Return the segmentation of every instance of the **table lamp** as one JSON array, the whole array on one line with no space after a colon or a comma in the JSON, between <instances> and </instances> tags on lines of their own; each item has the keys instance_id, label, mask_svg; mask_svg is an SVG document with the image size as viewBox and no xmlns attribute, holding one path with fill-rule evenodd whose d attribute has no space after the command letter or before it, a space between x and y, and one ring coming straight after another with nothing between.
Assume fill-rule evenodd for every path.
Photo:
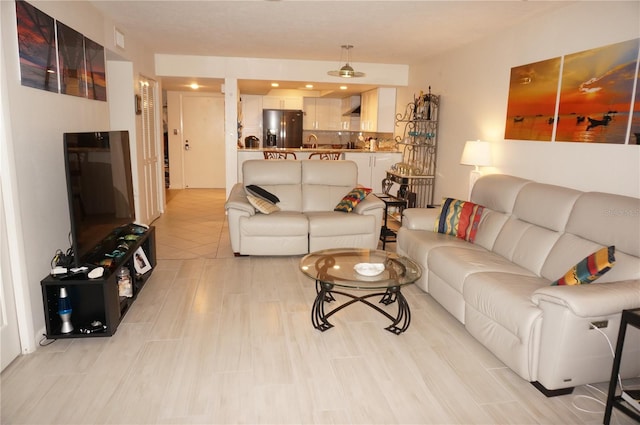
<instances>
[{"instance_id":1,"label":"table lamp","mask_svg":"<svg viewBox=\"0 0 640 425\"><path fill-rule=\"evenodd\" d=\"M491 147L489 142L477 140L478 141L466 141L460 162L462 165L472 165L476 168L470 172L469 191L469 199L470 199L472 188L476 181L481 175L479 168L479 166L486 166L491 165Z\"/></svg>"}]
</instances>

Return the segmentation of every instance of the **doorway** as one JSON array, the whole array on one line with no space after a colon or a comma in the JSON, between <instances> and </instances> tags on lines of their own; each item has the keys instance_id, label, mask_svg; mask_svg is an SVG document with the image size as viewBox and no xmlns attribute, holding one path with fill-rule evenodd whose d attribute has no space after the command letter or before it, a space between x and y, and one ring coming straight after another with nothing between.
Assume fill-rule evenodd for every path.
<instances>
[{"instance_id":1,"label":"doorway","mask_svg":"<svg viewBox=\"0 0 640 425\"><path fill-rule=\"evenodd\" d=\"M181 113L182 131L184 188L225 188L226 179L225 152L224 116L225 112L224 97L219 95L194 96L185 94L181 96Z\"/></svg>"},{"instance_id":2,"label":"doorway","mask_svg":"<svg viewBox=\"0 0 640 425\"><path fill-rule=\"evenodd\" d=\"M2 370L21 353L21 348L16 310L16 306L14 294L13 280L11 274L12 261L9 257L9 242L7 236L7 223L5 215L5 199L2 195L2 188L0 184L0 200L2 201L0 205L0 254L1 258L0 267L0 344L1 350L0 357Z\"/></svg>"}]
</instances>

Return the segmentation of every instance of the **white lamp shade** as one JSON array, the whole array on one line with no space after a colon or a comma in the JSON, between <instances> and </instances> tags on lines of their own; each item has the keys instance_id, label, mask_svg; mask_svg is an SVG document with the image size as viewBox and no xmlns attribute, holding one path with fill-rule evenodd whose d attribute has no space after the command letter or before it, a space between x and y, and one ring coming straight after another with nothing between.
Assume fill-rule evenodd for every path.
<instances>
[{"instance_id":1,"label":"white lamp shade","mask_svg":"<svg viewBox=\"0 0 640 425\"><path fill-rule=\"evenodd\" d=\"M491 165L491 147L489 142L479 141L466 141L460 162L463 165L486 166Z\"/></svg>"}]
</instances>

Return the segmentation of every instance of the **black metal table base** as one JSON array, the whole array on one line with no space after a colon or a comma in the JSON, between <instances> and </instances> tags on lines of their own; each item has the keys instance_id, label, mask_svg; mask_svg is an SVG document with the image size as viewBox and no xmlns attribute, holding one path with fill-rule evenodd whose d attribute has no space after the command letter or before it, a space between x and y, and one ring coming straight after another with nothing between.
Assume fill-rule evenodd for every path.
<instances>
[{"instance_id":1,"label":"black metal table base","mask_svg":"<svg viewBox=\"0 0 640 425\"><path fill-rule=\"evenodd\" d=\"M317 295L312 308L311 317L314 328L324 332L334 326L327 320L330 316L348 306L357 302L362 302L380 313L392 321L392 324L385 329L397 335L401 334L409 327L411 316L409 305L404 296L400 290L400 286L390 287L384 292L380 293L372 293L362 296L358 296L348 293L340 291L333 291L334 285L316 280L316 287ZM392 316L377 305L367 299L377 296L381 296L379 303L387 305L397 302L398 306L398 311L396 317ZM332 302L336 300L333 294L339 294L351 299L328 312L325 312L325 304Z\"/></svg>"}]
</instances>

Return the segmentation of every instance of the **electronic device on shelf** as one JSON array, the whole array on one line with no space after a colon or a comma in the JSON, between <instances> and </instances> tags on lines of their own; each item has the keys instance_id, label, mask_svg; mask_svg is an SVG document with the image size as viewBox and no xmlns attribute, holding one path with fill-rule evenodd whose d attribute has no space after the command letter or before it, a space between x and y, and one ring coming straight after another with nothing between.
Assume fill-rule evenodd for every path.
<instances>
[{"instance_id":1,"label":"electronic device on shelf","mask_svg":"<svg viewBox=\"0 0 640 425\"><path fill-rule=\"evenodd\" d=\"M135 215L129 139L129 131L104 131L100 132L64 133L64 153L71 224L71 241L74 254L74 267L80 267L90 262L85 258L117 228L135 221Z\"/></svg>"}]
</instances>

